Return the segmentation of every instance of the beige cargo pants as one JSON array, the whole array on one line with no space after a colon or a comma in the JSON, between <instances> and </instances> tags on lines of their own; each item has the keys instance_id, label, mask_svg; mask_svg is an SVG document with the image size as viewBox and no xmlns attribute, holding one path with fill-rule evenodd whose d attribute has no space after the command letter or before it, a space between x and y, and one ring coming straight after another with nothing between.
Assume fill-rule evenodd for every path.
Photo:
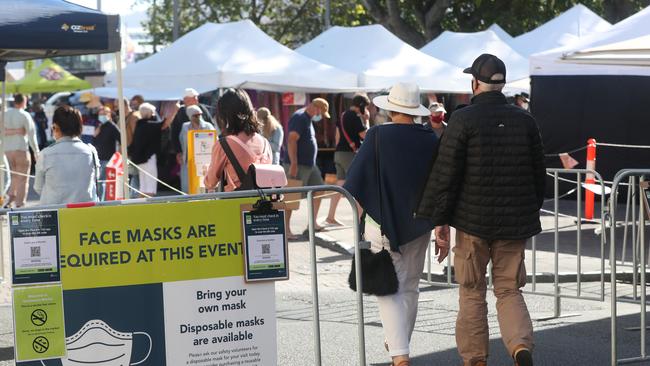
<instances>
[{"instance_id":1,"label":"beige cargo pants","mask_svg":"<svg viewBox=\"0 0 650 366\"><path fill-rule=\"evenodd\" d=\"M463 360L465 366L472 366L479 361L486 361L489 353L489 331L488 327L486 293L487 289L486 272L489 261L492 260L492 268L494 291L497 301L496 305L499 325L503 342L511 356L521 346L533 350L533 331L531 319L520 289L526 284L526 273L524 261L525 249L525 240L502 240L488 241L458 230L456 234L456 245L454 251L455 278L459 285L459 312L456 324L456 340L459 353Z\"/></svg>"}]
</instances>

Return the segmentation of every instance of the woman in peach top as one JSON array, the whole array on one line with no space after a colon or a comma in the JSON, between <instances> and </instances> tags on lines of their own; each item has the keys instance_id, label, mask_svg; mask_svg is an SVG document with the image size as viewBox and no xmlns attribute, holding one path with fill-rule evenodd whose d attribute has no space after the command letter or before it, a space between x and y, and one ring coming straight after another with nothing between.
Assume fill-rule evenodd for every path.
<instances>
[{"instance_id":1,"label":"woman in peach top","mask_svg":"<svg viewBox=\"0 0 650 366\"><path fill-rule=\"evenodd\" d=\"M257 120L248 94L243 89L228 89L220 98L217 103L217 118L221 126L225 127L226 141L243 169L246 172L251 164L272 164L272 150L268 140L260 134L260 126ZM241 184L234 167L228 159L220 143L216 143L213 149L211 163L205 177L205 186L208 191L214 190L225 174L225 191L233 191Z\"/></svg>"}]
</instances>

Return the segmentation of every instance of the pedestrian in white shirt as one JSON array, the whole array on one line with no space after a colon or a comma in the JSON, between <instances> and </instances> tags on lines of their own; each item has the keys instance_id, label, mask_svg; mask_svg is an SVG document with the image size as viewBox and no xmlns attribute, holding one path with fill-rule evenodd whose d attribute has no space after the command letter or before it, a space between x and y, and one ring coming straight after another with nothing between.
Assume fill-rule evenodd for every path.
<instances>
[{"instance_id":1,"label":"pedestrian in white shirt","mask_svg":"<svg viewBox=\"0 0 650 366\"><path fill-rule=\"evenodd\" d=\"M28 190L29 184L28 176L31 168L31 161L29 147L32 149L35 159L38 157L39 151L36 134L35 124L30 114L24 110L27 104L28 98L22 94L14 94L14 108L7 111L5 115L5 138L3 142L6 156L8 160L10 170L12 171L11 178L11 183L5 201L5 207L10 207L13 203L17 208L24 206Z\"/></svg>"}]
</instances>

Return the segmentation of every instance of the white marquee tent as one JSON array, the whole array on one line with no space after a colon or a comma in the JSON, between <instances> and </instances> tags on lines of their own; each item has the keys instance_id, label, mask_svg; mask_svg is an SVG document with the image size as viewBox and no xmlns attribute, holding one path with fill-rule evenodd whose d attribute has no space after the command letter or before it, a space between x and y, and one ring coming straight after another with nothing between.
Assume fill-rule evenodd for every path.
<instances>
[{"instance_id":1,"label":"white marquee tent","mask_svg":"<svg viewBox=\"0 0 650 366\"><path fill-rule=\"evenodd\" d=\"M494 23L487 29L496 33L499 37L505 41L510 42L513 38L509 33L504 30L501 26L496 23Z\"/></svg>"},{"instance_id":2,"label":"white marquee tent","mask_svg":"<svg viewBox=\"0 0 650 366\"><path fill-rule=\"evenodd\" d=\"M577 63L603 65L634 66L650 66L650 34L639 37L596 47L583 49L574 52L562 57L565 61Z\"/></svg>"},{"instance_id":3,"label":"white marquee tent","mask_svg":"<svg viewBox=\"0 0 650 366\"><path fill-rule=\"evenodd\" d=\"M240 87L272 91L337 92L357 90L357 78L355 74L340 70L305 57L278 43L258 28L249 20L219 24L207 23L182 37L162 51L124 69L124 89L143 94L146 99L179 99L185 88L192 87L201 93L225 87ZM106 97L115 85L115 75L110 75L107 79L107 88L100 90Z\"/></svg>"},{"instance_id":4,"label":"white marquee tent","mask_svg":"<svg viewBox=\"0 0 650 366\"><path fill-rule=\"evenodd\" d=\"M492 30L486 30L484 31L469 33L463 33L446 31L422 48L421 51L429 55L447 62L453 65L464 68L470 66L477 56L484 53L489 53L495 55L504 61L506 65L507 73L506 77L508 82L512 82L529 77L528 60L522 56Z\"/></svg>"},{"instance_id":5,"label":"white marquee tent","mask_svg":"<svg viewBox=\"0 0 650 366\"><path fill-rule=\"evenodd\" d=\"M332 27L298 49L296 51L308 57L344 70L356 73L359 78L359 87L369 90L380 90L389 88L394 84L401 81L417 83L423 91L430 91L460 93L469 93L470 76L462 73L462 69L458 67L425 54L402 41L381 25L370 25L357 27Z\"/></svg>"},{"instance_id":6,"label":"white marquee tent","mask_svg":"<svg viewBox=\"0 0 650 366\"><path fill-rule=\"evenodd\" d=\"M612 25L600 17L582 4L578 4L560 15L531 31L514 38L510 43L521 55L528 56L537 53L576 43L579 39L593 33L607 31Z\"/></svg>"},{"instance_id":7,"label":"white marquee tent","mask_svg":"<svg viewBox=\"0 0 650 366\"><path fill-rule=\"evenodd\" d=\"M608 31L590 35L571 45L535 55L531 57L531 74L536 75L627 75L650 76L650 44L650 6L620 22L611 27Z\"/></svg>"}]
</instances>

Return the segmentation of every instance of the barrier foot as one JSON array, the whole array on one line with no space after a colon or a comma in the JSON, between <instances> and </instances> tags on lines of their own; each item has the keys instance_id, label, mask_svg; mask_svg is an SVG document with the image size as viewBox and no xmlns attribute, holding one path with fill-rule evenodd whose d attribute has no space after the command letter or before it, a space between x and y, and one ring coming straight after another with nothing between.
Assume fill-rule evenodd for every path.
<instances>
[{"instance_id":1,"label":"barrier foot","mask_svg":"<svg viewBox=\"0 0 650 366\"><path fill-rule=\"evenodd\" d=\"M577 317L581 315L582 314L576 313L574 314L564 314L557 316L553 315L553 316L546 317L534 318L533 320L537 322L543 322L558 319L560 319L572 317Z\"/></svg>"},{"instance_id":2,"label":"barrier foot","mask_svg":"<svg viewBox=\"0 0 650 366\"><path fill-rule=\"evenodd\" d=\"M627 327L623 328L624 330L629 331L634 331L639 332L641 329L641 327L637 327L639 326L635 327ZM647 325L646 330L650 330L650 326L648 326Z\"/></svg>"},{"instance_id":3,"label":"barrier foot","mask_svg":"<svg viewBox=\"0 0 650 366\"><path fill-rule=\"evenodd\" d=\"M644 362L650 360L650 357L634 357L636 358L632 358L622 359L618 360L616 364L618 365L627 364L636 364Z\"/></svg>"},{"instance_id":4,"label":"barrier foot","mask_svg":"<svg viewBox=\"0 0 650 366\"><path fill-rule=\"evenodd\" d=\"M591 219L581 218L580 222L583 224L596 224L600 225L601 223L601 219ZM574 224L578 222L578 220L574 220L576 219L573 220Z\"/></svg>"}]
</instances>

